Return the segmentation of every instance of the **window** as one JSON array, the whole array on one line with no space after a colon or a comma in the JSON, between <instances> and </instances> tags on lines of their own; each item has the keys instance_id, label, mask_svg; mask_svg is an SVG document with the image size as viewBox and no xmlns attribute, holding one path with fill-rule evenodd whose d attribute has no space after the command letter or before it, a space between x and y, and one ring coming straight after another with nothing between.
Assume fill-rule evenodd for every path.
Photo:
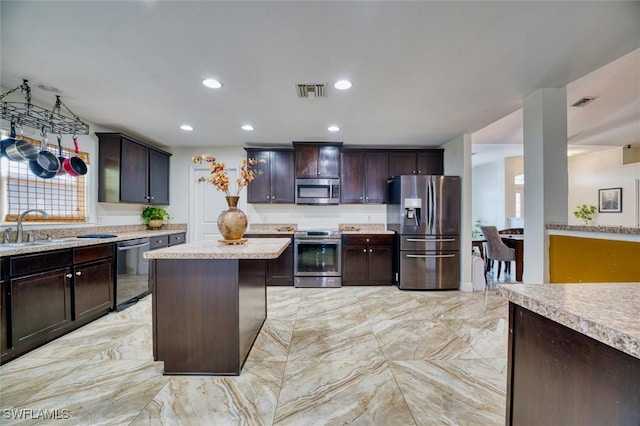
<instances>
[{"instance_id":1,"label":"window","mask_svg":"<svg viewBox=\"0 0 640 426\"><path fill-rule=\"evenodd\" d=\"M3 157L0 161L0 185L4 207L2 213L4 222L15 222L21 212L30 209L43 209L50 215L50 221L65 222L85 222L87 218L86 176L79 176L75 177L65 174L56 176L50 179L43 179L35 176L30 170L28 161L11 161ZM62 148L62 157L69 157L76 155L74 151L67 148ZM80 151L77 155L89 165L89 154ZM58 156L58 145L47 144L47 149ZM43 221L42 217L38 215L24 217L26 221ZM23 138L40 148L41 142L24 136ZM2 138L7 137L7 134L3 133Z\"/></svg>"},{"instance_id":2,"label":"window","mask_svg":"<svg viewBox=\"0 0 640 426\"><path fill-rule=\"evenodd\" d=\"M514 218L523 218L523 204L524 178L524 174L514 176L514 181L515 203L515 213Z\"/></svg>"}]
</instances>

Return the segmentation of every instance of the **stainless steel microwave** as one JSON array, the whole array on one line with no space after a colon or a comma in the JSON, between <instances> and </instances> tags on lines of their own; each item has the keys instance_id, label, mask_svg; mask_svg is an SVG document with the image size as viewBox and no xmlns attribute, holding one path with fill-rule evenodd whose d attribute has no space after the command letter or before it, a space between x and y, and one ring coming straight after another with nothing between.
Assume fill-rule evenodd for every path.
<instances>
[{"instance_id":1,"label":"stainless steel microwave","mask_svg":"<svg viewBox=\"0 0 640 426\"><path fill-rule=\"evenodd\" d=\"M340 196L340 179L332 178L301 178L295 180L295 200L296 204L316 205L335 205L339 204Z\"/></svg>"}]
</instances>

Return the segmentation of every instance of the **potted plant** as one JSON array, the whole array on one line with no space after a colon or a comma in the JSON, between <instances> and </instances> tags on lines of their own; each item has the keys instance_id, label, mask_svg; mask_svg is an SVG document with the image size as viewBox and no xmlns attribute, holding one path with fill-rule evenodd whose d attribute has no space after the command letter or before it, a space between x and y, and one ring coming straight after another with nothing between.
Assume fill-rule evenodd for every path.
<instances>
[{"instance_id":1,"label":"potted plant","mask_svg":"<svg viewBox=\"0 0 640 426\"><path fill-rule=\"evenodd\" d=\"M577 207L573 214L576 218L584 220L585 225L591 225L593 218L597 211L597 207L593 205L588 205L584 204Z\"/></svg>"},{"instance_id":2,"label":"potted plant","mask_svg":"<svg viewBox=\"0 0 640 426\"><path fill-rule=\"evenodd\" d=\"M144 223L149 229L158 229L165 223L172 219L169 214L165 209L154 207L148 206L141 212L141 216Z\"/></svg>"}]
</instances>

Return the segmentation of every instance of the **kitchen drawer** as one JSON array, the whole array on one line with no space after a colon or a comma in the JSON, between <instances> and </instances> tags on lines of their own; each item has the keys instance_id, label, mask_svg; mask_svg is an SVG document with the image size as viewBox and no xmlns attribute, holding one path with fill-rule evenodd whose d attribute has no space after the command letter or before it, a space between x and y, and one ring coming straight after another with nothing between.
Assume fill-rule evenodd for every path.
<instances>
[{"instance_id":1,"label":"kitchen drawer","mask_svg":"<svg viewBox=\"0 0 640 426\"><path fill-rule=\"evenodd\" d=\"M96 260L100 259L111 258L114 256L114 244L110 243L101 245L76 248L73 251L73 263L75 264L87 262Z\"/></svg>"},{"instance_id":2,"label":"kitchen drawer","mask_svg":"<svg viewBox=\"0 0 640 426\"><path fill-rule=\"evenodd\" d=\"M25 255L14 256L10 258L10 270L9 272L11 276L29 275L44 271L50 270L67 266L72 263L72 251L68 249L64 250L60 250L50 251Z\"/></svg>"},{"instance_id":3,"label":"kitchen drawer","mask_svg":"<svg viewBox=\"0 0 640 426\"><path fill-rule=\"evenodd\" d=\"M346 245L392 245L394 235L390 234L342 234L342 243Z\"/></svg>"},{"instance_id":4,"label":"kitchen drawer","mask_svg":"<svg viewBox=\"0 0 640 426\"><path fill-rule=\"evenodd\" d=\"M149 249L152 250L167 247L169 244L169 235L163 235L161 236L152 237L151 236L150 241Z\"/></svg>"},{"instance_id":5,"label":"kitchen drawer","mask_svg":"<svg viewBox=\"0 0 640 426\"><path fill-rule=\"evenodd\" d=\"M401 235L400 250L405 251L409 250L418 251L426 251L455 250L459 250L459 242L457 236L441 236L419 235Z\"/></svg>"},{"instance_id":6,"label":"kitchen drawer","mask_svg":"<svg viewBox=\"0 0 640 426\"><path fill-rule=\"evenodd\" d=\"M169 245L171 246L185 243L186 241L186 233L179 233L175 234L171 234L169 237Z\"/></svg>"}]
</instances>

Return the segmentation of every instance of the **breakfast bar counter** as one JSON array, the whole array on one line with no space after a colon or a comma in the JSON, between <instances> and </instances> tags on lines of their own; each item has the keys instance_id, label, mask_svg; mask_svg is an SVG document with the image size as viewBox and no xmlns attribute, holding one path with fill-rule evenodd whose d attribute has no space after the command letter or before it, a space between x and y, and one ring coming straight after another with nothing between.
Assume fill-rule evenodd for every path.
<instances>
[{"instance_id":1,"label":"breakfast bar counter","mask_svg":"<svg viewBox=\"0 0 640 426\"><path fill-rule=\"evenodd\" d=\"M245 244L226 245L214 240L194 242L147 252L143 256L150 260L150 278L152 285L153 350L155 361L164 361L164 374L189 375L239 375L243 364L266 318L266 261L279 257L290 243L290 238L249 238Z\"/></svg>"},{"instance_id":2,"label":"breakfast bar counter","mask_svg":"<svg viewBox=\"0 0 640 426\"><path fill-rule=\"evenodd\" d=\"M640 424L640 297L640 282L629 283L498 285L497 292L509 299L509 326L506 424L522 425L555 424Z\"/></svg>"}]
</instances>

